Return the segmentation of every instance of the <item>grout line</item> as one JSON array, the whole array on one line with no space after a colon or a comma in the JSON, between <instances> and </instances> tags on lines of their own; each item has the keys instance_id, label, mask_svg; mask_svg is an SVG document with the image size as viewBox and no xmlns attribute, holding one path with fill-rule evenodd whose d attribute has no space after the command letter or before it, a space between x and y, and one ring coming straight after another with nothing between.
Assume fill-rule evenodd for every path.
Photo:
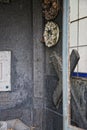
<instances>
[{"instance_id":1,"label":"grout line","mask_svg":"<svg viewBox=\"0 0 87 130\"><path fill-rule=\"evenodd\" d=\"M82 20L87 18L87 16L81 18L79 18L75 20L69 22L72 23Z\"/></svg>"},{"instance_id":2,"label":"grout line","mask_svg":"<svg viewBox=\"0 0 87 130\"><path fill-rule=\"evenodd\" d=\"M87 45L80 45L76 46L72 46L68 48L74 48L83 47L87 47Z\"/></svg>"}]
</instances>

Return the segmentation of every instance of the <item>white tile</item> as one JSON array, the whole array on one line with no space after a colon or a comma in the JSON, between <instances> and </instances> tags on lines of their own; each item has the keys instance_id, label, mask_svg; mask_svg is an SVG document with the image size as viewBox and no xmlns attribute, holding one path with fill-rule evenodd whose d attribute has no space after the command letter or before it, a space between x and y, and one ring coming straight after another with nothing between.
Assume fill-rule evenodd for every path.
<instances>
[{"instance_id":1,"label":"white tile","mask_svg":"<svg viewBox=\"0 0 87 130\"><path fill-rule=\"evenodd\" d=\"M71 54L72 50L75 49L77 50L77 48L70 48L69 50L69 54ZM74 72L78 72L78 63L74 71Z\"/></svg>"},{"instance_id":2,"label":"white tile","mask_svg":"<svg viewBox=\"0 0 87 130\"><path fill-rule=\"evenodd\" d=\"M79 47L80 60L79 61L79 70L78 71L80 72L87 73L87 47Z\"/></svg>"},{"instance_id":3,"label":"white tile","mask_svg":"<svg viewBox=\"0 0 87 130\"><path fill-rule=\"evenodd\" d=\"M79 18L81 18L87 16L87 0L79 0ZM74 0L72 0L72 1L73 1Z\"/></svg>"},{"instance_id":4,"label":"white tile","mask_svg":"<svg viewBox=\"0 0 87 130\"><path fill-rule=\"evenodd\" d=\"M87 45L87 18L80 20L79 23L79 45Z\"/></svg>"},{"instance_id":5,"label":"white tile","mask_svg":"<svg viewBox=\"0 0 87 130\"><path fill-rule=\"evenodd\" d=\"M78 0L70 0L70 21L72 21L78 19Z\"/></svg>"},{"instance_id":6,"label":"white tile","mask_svg":"<svg viewBox=\"0 0 87 130\"><path fill-rule=\"evenodd\" d=\"M70 24L70 47L77 46L77 41L78 29L77 30L78 26L78 22L74 22Z\"/></svg>"}]
</instances>

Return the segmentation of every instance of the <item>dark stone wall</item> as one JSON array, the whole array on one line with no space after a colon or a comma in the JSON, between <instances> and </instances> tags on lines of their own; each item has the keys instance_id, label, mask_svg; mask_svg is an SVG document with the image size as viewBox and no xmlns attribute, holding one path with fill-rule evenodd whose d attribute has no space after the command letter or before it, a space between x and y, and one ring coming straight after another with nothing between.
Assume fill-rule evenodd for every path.
<instances>
[{"instance_id":1,"label":"dark stone wall","mask_svg":"<svg viewBox=\"0 0 87 130\"><path fill-rule=\"evenodd\" d=\"M51 48L47 48L45 45L40 42L41 39L43 34L44 24L44 18L42 18L42 0L12 0L11 4L0 4L0 50L11 50L12 52L12 90L11 92L0 92L0 120L5 120L17 118L21 119L23 122L30 126L35 126L35 130L49 130L47 129L54 130L61 130L62 128L62 102L58 110L54 107L52 96L53 96L53 92L56 87L58 80L58 78L52 64L50 64L50 56L54 50L55 51L61 56L62 56L62 11L60 10L58 15L56 19L54 21L59 25L60 31L60 37L57 45ZM62 2L61 5L62 7Z\"/></svg>"},{"instance_id":2,"label":"dark stone wall","mask_svg":"<svg viewBox=\"0 0 87 130\"><path fill-rule=\"evenodd\" d=\"M59 107L57 110L55 106L54 107L53 98L53 93L57 85L58 81L58 77L56 72L52 64L50 63L51 59L50 57L55 50L59 56L62 57L62 6L63 4L61 0L60 1L61 9L59 10L58 15L53 21L58 24L60 31L59 41L58 41L57 45L51 48L47 48L46 46L45 50L46 48L45 55L45 66L46 64L45 69L45 83L44 87L45 93L45 97L44 95L46 104L45 108L46 114L45 112L46 116L46 130L50 129L51 130L59 130L63 129L63 119L62 106L62 102L61 102Z\"/></svg>"},{"instance_id":3,"label":"dark stone wall","mask_svg":"<svg viewBox=\"0 0 87 130\"><path fill-rule=\"evenodd\" d=\"M10 50L12 53L11 73L11 77L12 87L11 85L12 91L10 92L0 92L0 120L5 120L9 119L18 118L22 119L23 121L29 125L31 124L32 118L31 112L32 114L32 107L33 101L32 103L33 89L33 76L32 72L33 68L32 69L33 59L33 51L32 32L32 5L31 0L14 0L9 4L0 4L0 50Z\"/></svg>"},{"instance_id":4,"label":"dark stone wall","mask_svg":"<svg viewBox=\"0 0 87 130\"><path fill-rule=\"evenodd\" d=\"M60 37L57 45L51 48L46 47L43 43L40 42L40 41L42 37L45 24L43 24L47 22L45 20L42 16L42 0L40 0L38 3L37 0L33 0L33 41L34 47L33 45L33 50L34 56L33 54L34 62L34 69L33 73L34 79L34 126L37 128L34 130L49 130L47 129L54 130L61 130L63 125L62 122L63 117L62 110L62 102L58 110L56 108L53 103L53 98L52 98L54 90L55 89L57 85L58 79L57 75L52 65L51 63L50 65L50 56L55 50L62 58L62 10L59 11L58 15L55 20L52 20L57 23L60 29ZM62 1L61 3L61 8L62 6Z\"/></svg>"}]
</instances>

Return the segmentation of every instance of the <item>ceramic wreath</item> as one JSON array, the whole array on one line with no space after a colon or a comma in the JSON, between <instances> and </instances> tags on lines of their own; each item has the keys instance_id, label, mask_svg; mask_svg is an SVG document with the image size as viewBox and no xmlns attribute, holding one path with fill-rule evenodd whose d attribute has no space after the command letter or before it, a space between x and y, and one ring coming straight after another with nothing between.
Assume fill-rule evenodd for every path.
<instances>
[{"instance_id":1,"label":"ceramic wreath","mask_svg":"<svg viewBox=\"0 0 87 130\"><path fill-rule=\"evenodd\" d=\"M58 14L59 8L60 10L60 3L56 0L44 0L44 3L42 4L43 12L43 16L44 16L46 20L51 20L55 18L56 18L56 17Z\"/></svg>"},{"instance_id":2,"label":"ceramic wreath","mask_svg":"<svg viewBox=\"0 0 87 130\"><path fill-rule=\"evenodd\" d=\"M59 28L57 24L51 21L52 22L47 22L45 26L44 33L43 35L45 44L47 47L51 47L57 44L59 37Z\"/></svg>"}]
</instances>

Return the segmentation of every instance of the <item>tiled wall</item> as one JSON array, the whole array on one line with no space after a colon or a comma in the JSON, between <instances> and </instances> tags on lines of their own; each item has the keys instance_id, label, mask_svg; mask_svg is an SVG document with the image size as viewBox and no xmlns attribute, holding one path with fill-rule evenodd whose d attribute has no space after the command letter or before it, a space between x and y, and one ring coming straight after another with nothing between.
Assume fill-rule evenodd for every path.
<instances>
[{"instance_id":1,"label":"tiled wall","mask_svg":"<svg viewBox=\"0 0 87 130\"><path fill-rule=\"evenodd\" d=\"M75 70L76 72L80 72L87 73L87 51L86 53L87 49L87 0L70 0L70 51L71 53L72 49L77 49L80 55L80 59L77 67Z\"/></svg>"}]
</instances>

